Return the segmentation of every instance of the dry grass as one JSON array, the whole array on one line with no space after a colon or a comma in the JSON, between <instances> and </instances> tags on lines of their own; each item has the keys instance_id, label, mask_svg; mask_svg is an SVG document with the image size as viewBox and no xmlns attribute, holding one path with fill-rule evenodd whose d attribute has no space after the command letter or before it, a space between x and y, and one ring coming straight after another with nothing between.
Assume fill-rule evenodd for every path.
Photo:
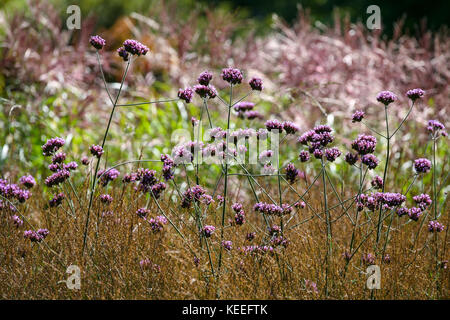
<instances>
[{"instance_id":1,"label":"dry grass","mask_svg":"<svg viewBox=\"0 0 450 320\"><path fill-rule=\"evenodd\" d=\"M46 200L39 196L41 190L34 190L34 195L24 210L32 226L49 228L50 234L43 243L35 244L23 238L23 227L18 229L9 223L1 223L1 247L0 290L2 298L9 299L214 299L219 289L221 299L324 299L324 267L326 225L307 208L292 213L293 219L285 230L308 217L314 218L284 233L291 242L287 248L277 247L275 255L245 256L236 248L250 244L245 239L246 232L257 231L254 243L262 243L264 222L261 216L251 209L252 202L248 201L245 209L247 221L243 226L226 226L224 239L233 241L233 250L225 253L220 284L212 277L206 247L200 248L198 235L195 231L195 222L189 218L189 212L170 200L176 195L168 190L159 201L163 210L185 237L185 242L169 223L161 233L152 233L148 224L134 213L148 201L144 196L138 196L131 186L124 187L119 180L108 187L115 201L107 208L97 200L94 204L87 251L82 255L82 242L87 198L80 204L74 199L75 218L71 218L67 202L58 208L44 209ZM395 217L390 235L391 239L386 252L392 257L389 264L377 262L381 266L382 290L377 290L374 297L378 299L426 299L449 298L449 269L440 269L437 276L434 258L435 242L424 224L419 233L420 221L401 226L406 220ZM371 292L365 286L367 276L360 258L362 253L372 252L375 238L373 232L352 260L344 276L345 262L341 255L348 245L352 230L349 219L343 218L333 223L333 255L331 260L329 299L369 299ZM72 263L81 268L81 290L69 290L64 283L57 282L67 278L66 269ZM321 183L317 182L305 200L318 212L322 212ZM365 234L376 228L376 222L362 214L356 243L360 243ZM220 225L221 210L215 202L208 210L205 224ZM216 272L219 244L219 230L210 239L212 259ZM448 238L446 231L437 236L441 260L447 257ZM161 269L142 270L138 261L147 257ZM231 178L231 194L245 194L237 178ZM315 293L305 287L305 280L316 281L319 291ZM113 216L97 219L97 214L107 209L114 210ZM150 205L151 216L160 215L153 200ZM449 226L449 216L447 210L439 220ZM305 181L295 184L298 193L305 190ZM294 201L292 193L286 190L285 201ZM342 208L332 210L332 218L342 214ZM194 263L194 253L201 259L198 268ZM1 220L7 221L8 212L3 210ZM77 192L86 194L86 185ZM266 178L259 178L263 186ZM349 187L344 194L352 194ZM413 240L419 231L417 243ZM349 210L350 215L354 216L354 210Z\"/></svg>"}]
</instances>

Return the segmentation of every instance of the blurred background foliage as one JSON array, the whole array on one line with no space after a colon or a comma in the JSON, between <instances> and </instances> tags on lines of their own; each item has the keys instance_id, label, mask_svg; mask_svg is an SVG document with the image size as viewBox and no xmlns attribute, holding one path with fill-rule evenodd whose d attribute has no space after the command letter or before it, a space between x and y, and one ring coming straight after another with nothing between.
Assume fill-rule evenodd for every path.
<instances>
[{"instance_id":1,"label":"blurred background foliage","mask_svg":"<svg viewBox=\"0 0 450 320\"><path fill-rule=\"evenodd\" d=\"M424 127L427 120L433 118L440 120L449 128L449 111L450 45L448 37L448 1L437 1L427 5L420 1L396 1L379 3L375 1L218 1L60 0L7 0L0 3L0 169L1 176L12 177L28 172L38 177L48 175L47 160L41 154L41 146L49 137L60 136L67 140L66 149L75 161L87 153L89 145L100 142L111 108L103 87L94 51L88 46L89 35L99 34L108 41L101 57L109 85L117 90L124 67L115 51L126 38L135 38L149 46L151 53L137 60L127 78L121 103L144 101L176 96L178 88L194 84L198 74L207 68L216 74L213 82L225 98L228 92L219 77L221 68L230 64L243 69L246 77L257 76L264 78L265 89L262 94L249 97L266 119L250 121L232 117L235 128L251 127L258 129L270 118L295 121L303 131L319 123L329 123L336 130L340 147L345 148L364 127L351 124L350 118L352 110L364 108L372 125L383 131L383 122L374 98L378 91L388 89L399 94L398 110L392 113L392 121L398 123L409 107L403 93L412 87L422 87L427 90L428 96L415 110L394 147L393 154L400 177L411 172L411 159L430 152L425 147L427 139ZM201 100L197 99L190 105L179 102L165 103L137 108L120 108L116 114L108 139L106 155L109 164L124 160L143 158L158 159L160 152L169 153L174 143L168 139L176 129L190 129L190 116L199 117ZM365 29L366 9L369 4L380 4L383 24L382 32ZM66 9L69 4L78 4L82 10L82 30L70 31L65 27ZM291 140L283 152L283 161L296 160L299 147ZM215 100L211 105L212 116L217 125L224 125L223 110ZM448 142L441 142L440 157L448 160ZM340 159L332 167L337 178L345 167ZM236 95L246 94L244 85ZM378 152L382 152L386 146L380 143Z\"/></svg>"}]
</instances>

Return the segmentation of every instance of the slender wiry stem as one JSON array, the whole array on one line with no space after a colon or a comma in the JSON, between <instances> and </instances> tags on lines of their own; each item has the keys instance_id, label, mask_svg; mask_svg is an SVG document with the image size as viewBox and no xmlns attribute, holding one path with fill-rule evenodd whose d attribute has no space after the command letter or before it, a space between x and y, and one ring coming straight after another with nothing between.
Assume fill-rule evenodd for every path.
<instances>
[{"instance_id":1,"label":"slender wiry stem","mask_svg":"<svg viewBox=\"0 0 450 320\"><path fill-rule=\"evenodd\" d=\"M92 185L90 194L90 198L88 208L85 227L83 241L83 246L82 253L85 249L89 223L90 217L90 213L92 205L93 197L95 191L95 187L97 180L97 175L100 163L100 158L97 158L97 162L96 167L94 173ZM131 58L127 63L125 71L123 75L120 87L117 95L113 104L113 106L102 142L102 148L104 147L109 130L112 120L117 103L118 99L119 99L124 82L131 62Z\"/></svg>"},{"instance_id":2,"label":"slender wiry stem","mask_svg":"<svg viewBox=\"0 0 450 320\"><path fill-rule=\"evenodd\" d=\"M221 226L222 224L220 243L222 243L224 235L225 216L226 212L227 200L228 175L228 146L229 138L230 118L232 105L233 85L230 85L230 97L228 111L227 124L226 147L225 157L224 180L223 204L222 213L222 219ZM221 244L219 253L218 270L218 288L217 295L220 296L220 276L222 261L222 257L223 247Z\"/></svg>"},{"instance_id":3,"label":"slender wiry stem","mask_svg":"<svg viewBox=\"0 0 450 320\"><path fill-rule=\"evenodd\" d=\"M386 180L388 169L390 153L390 141L391 137L389 133L389 123L388 118L387 105L385 105L385 115L386 129L387 151L386 160L383 177L383 181L382 192L384 193L387 182ZM382 220L381 218L382 216L383 206L380 206L377 228L377 234L375 247L375 251L377 254L377 250L380 239L381 233Z\"/></svg>"},{"instance_id":4,"label":"slender wiry stem","mask_svg":"<svg viewBox=\"0 0 450 320\"><path fill-rule=\"evenodd\" d=\"M328 280L330 259L332 255L332 237L331 220L330 213L328 209L327 193L326 186L326 171L323 158L321 159L322 171L323 194L324 202L324 208L326 219L327 237L326 242L327 248L327 252L325 260L326 260L325 286L325 294L327 298L329 294Z\"/></svg>"}]
</instances>

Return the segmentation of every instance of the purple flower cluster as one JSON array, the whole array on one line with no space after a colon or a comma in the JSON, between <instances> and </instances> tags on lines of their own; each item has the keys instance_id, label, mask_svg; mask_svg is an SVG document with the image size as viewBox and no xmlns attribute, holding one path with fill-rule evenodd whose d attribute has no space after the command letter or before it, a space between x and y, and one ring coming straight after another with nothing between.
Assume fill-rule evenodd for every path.
<instances>
[{"instance_id":1,"label":"purple flower cluster","mask_svg":"<svg viewBox=\"0 0 450 320\"><path fill-rule=\"evenodd\" d=\"M33 188L36 184L36 182L32 175L26 175L24 176L23 176L19 179L19 183L25 187L25 188L29 189Z\"/></svg>"},{"instance_id":2,"label":"purple flower cluster","mask_svg":"<svg viewBox=\"0 0 450 320\"><path fill-rule=\"evenodd\" d=\"M162 173L165 180L165 181L172 180L174 177L174 169L175 165L174 161L170 158L170 156L166 154L162 154L161 156L161 160L163 163Z\"/></svg>"},{"instance_id":3,"label":"purple flower cluster","mask_svg":"<svg viewBox=\"0 0 450 320\"><path fill-rule=\"evenodd\" d=\"M256 235L256 234L255 232L251 232L246 234L246 239L247 241L251 241L254 240L254 239Z\"/></svg>"},{"instance_id":4,"label":"purple flower cluster","mask_svg":"<svg viewBox=\"0 0 450 320\"><path fill-rule=\"evenodd\" d=\"M421 195L414 196L413 199L416 203L419 208L423 211L427 209L432 203L431 197L427 194L419 194Z\"/></svg>"},{"instance_id":5,"label":"purple flower cluster","mask_svg":"<svg viewBox=\"0 0 450 320\"><path fill-rule=\"evenodd\" d=\"M53 154L58 150L65 144L65 140L61 138L57 137L47 140L47 141L42 147L44 157L45 156L49 156Z\"/></svg>"},{"instance_id":6,"label":"purple flower cluster","mask_svg":"<svg viewBox=\"0 0 450 320\"><path fill-rule=\"evenodd\" d=\"M61 169L54 173L50 176L46 178L45 183L48 187L52 187L62 183L67 180L70 176L70 172L69 171L65 169Z\"/></svg>"},{"instance_id":7,"label":"purple flower cluster","mask_svg":"<svg viewBox=\"0 0 450 320\"><path fill-rule=\"evenodd\" d=\"M445 228L445 226L437 221L430 221L428 225L428 228L429 232L442 232Z\"/></svg>"},{"instance_id":8,"label":"purple flower cluster","mask_svg":"<svg viewBox=\"0 0 450 320\"><path fill-rule=\"evenodd\" d=\"M88 157L87 156L83 156L81 159L81 163L86 166L89 165L90 162Z\"/></svg>"},{"instance_id":9,"label":"purple flower cluster","mask_svg":"<svg viewBox=\"0 0 450 320\"><path fill-rule=\"evenodd\" d=\"M353 165L357 162L359 158L358 154L354 154L350 152L348 152L345 156L345 160L348 164Z\"/></svg>"},{"instance_id":10,"label":"purple flower cluster","mask_svg":"<svg viewBox=\"0 0 450 320\"><path fill-rule=\"evenodd\" d=\"M273 237L271 240L271 244L275 247L279 246L283 246L285 249L289 245L290 241L286 238L282 236L276 236L278 237Z\"/></svg>"},{"instance_id":11,"label":"purple flower cluster","mask_svg":"<svg viewBox=\"0 0 450 320\"><path fill-rule=\"evenodd\" d=\"M422 212L421 208L415 207L413 207L409 209L407 215L408 213L409 218L414 221L418 221L419 217L422 215L423 211Z\"/></svg>"},{"instance_id":12,"label":"purple flower cluster","mask_svg":"<svg viewBox=\"0 0 450 320\"><path fill-rule=\"evenodd\" d=\"M376 176L372 179L371 184L374 188L378 189L382 189L383 187L383 179L379 176L378 175Z\"/></svg>"},{"instance_id":13,"label":"purple flower cluster","mask_svg":"<svg viewBox=\"0 0 450 320\"><path fill-rule=\"evenodd\" d=\"M52 161L53 164L63 163L66 159L66 153L62 152L58 152L60 153L57 153L53 156L51 161Z\"/></svg>"},{"instance_id":14,"label":"purple flower cluster","mask_svg":"<svg viewBox=\"0 0 450 320\"><path fill-rule=\"evenodd\" d=\"M215 231L216 228L214 226L210 225L205 225L202 229L201 233L202 233L203 236L208 238L212 236L212 235Z\"/></svg>"},{"instance_id":15,"label":"purple flower cluster","mask_svg":"<svg viewBox=\"0 0 450 320\"><path fill-rule=\"evenodd\" d=\"M200 186L198 185L197 185L189 189L184 192L182 197L181 206L183 208L189 208L194 201L197 203L201 201L202 202L206 203L207 205L211 203L213 201L212 197L206 194L206 190Z\"/></svg>"},{"instance_id":16,"label":"purple flower cluster","mask_svg":"<svg viewBox=\"0 0 450 320\"><path fill-rule=\"evenodd\" d=\"M367 165L369 169L375 169L378 165L379 161L377 157L375 155L371 154L366 154L361 157L361 162L366 165Z\"/></svg>"},{"instance_id":17,"label":"purple flower cluster","mask_svg":"<svg viewBox=\"0 0 450 320\"><path fill-rule=\"evenodd\" d=\"M98 158L99 158L103 155L104 151L102 147L99 145L91 145L89 149L92 155Z\"/></svg>"},{"instance_id":18,"label":"purple flower cluster","mask_svg":"<svg viewBox=\"0 0 450 320\"><path fill-rule=\"evenodd\" d=\"M97 177L100 178L100 181L103 186L105 186L111 181L115 180L120 174L121 173L117 170L113 168L110 168L106 170L101 170L97 173Z\"/></svg>"},{"instance_id":19,"label":"purple flower cluster","mask_svg":"<svg viewBox=\"0 0 450 320\"><path fill-rule=\"evenodd\" d=\"M268 215L272 215L281 216L289 214L292 212L292 208L288 205L287 204L283 204L281 208L280 206L273 204L269 204L264 202L260 202L255 204L253 208L255 212L258 212L263 213Z\"/></svg>"},{"instance_id":20,"label":"purple flower cluster","mask_svg":"<svg viewBox=\"0 0 450 320\"><path fill-rule=\"evenodd\" d=\"M194 89L195 93L196 93L202 98L214 99L217 95L217 91L215 87L211 85L205 85L197 84L199 85L195 85L193 89Z\"/></svg>"},{"instance_id":21,"label":"purple flower cluster","mask_svg":"<svg viewBox=\"0 0 450 320\"><path fill-rule=\"evenodd\" d=\"M10 200L15 199L19 202L22 203L29 199L31 195L30 191L29 190L21 189L18 185L14 184L9 184L6 180L0 179L0 195L1 195L5 198Z\"/></svg>"},{"instance_id":22,"label":"purple flower cluster","mask_svg":"<svg viewBox=\"0 0 450 320\"><path fill-rule=\"evenodd\" d=\"M322 148L326 147L330 143L334 141L334 136L331 134L332 130L330 126L324 125L320 125L311 130L310 130L301 135L298 142L309 147L309 152L313 154L318 159L322 158L323 154Z\"/></svg>"},{"instance_id":23,"label":"purple flower cluster","mask_svg":"<svg viewBox=\"0 0 450 320\"><path fill-rule=\"evenodd\" d=\"M124 61L128 61L129 59L129 54L124 47L121 47L117 49L117 52L120 58L121 57L123 60Z\"/></svg>"},{"instance_id":24,"label":"purple flower cluster","mask_svg":"<svg viewBox=\"0 0 450 320\"><path fill-rule=\"evenodd\" d=\"M367 154L372 153L376 150L375 149L377 143L377 139L373 136L369 135L359 135L358 138L353 141L351 145L353 150L357 151L359 155L363 155Z\"/></svg>"},{"instance_id":25,"label":"purple flower cluster","mask_svg":"<svg viewBox=\"0 0 450 320\"><path fill-rule=\"evenodd\" d=\"M246 112L252 110L255 106L255 104L251 102L245 101L241 101L234 105L234 110L239 113L240 112Z\"/></svg>"},{"instance_id":26,"label":"purple flower cluster","mask_svg":"<svg viewBox=\"0 0 450 320\"><path fill-rule=\"evenodd\" d=\"M146 208L139 208L136 212L137 216L141 218L145 218L150 212L151 211Z\"/></svg>"},{"instance_id":27,"label":"purple flower cluster","mask_svg":"<svg viewBox=\"0 0 450 320\"><path fill-rule=\"evenodd\" d=\"M262 91L263 87L262 79L253 77L249 82L249 84L252 89L252 90L261 91Z\"/></svg>"},{"instance_id":28,"label":"purple flower cluster","mask_svg":"<svg viewBox=\"0 0 450 320\"><path fill-rule=\"evenodd\" d=\"M395 101L396 99L397 101L397 96L393 93L389 91L383 91L379 93L378 94L376 98L377 100L378 101L382 103L386 106Z\"/></svg>"},{"instance_id":29,"label":"purple flower cluster","mask_svg":"<svg viewBox=\"0 0 450 320\"><path fill-rule=\"evenodd\" d=\"M418 174L423 173L427 173L431 168L431 161L427 159L423 158L419 158L414 161L414 168L417 173Z\"/></svg>"},{"instance_id":30,"label":"purple flower cluster","mask_svg":"<svg viewBox=\"0 0 450 320\"><path fill-rule=\"evenodd\" d=\"M269 131L274 130L278 130L280 133L283 129L283 125L280 121L276 119L274 119L266 121L265 125L267 130Z\"/></svg>"},{"instance_id":31,"label":"purple flower cluster","mask_svg":"<svg viewBox=\"0 0 450 320\"><path fill-rule=\"evenodd\" d=\"M352 116L352 121L353 123L357 122L361 122L365 115L364 111L360 110L357 110Z\"/></svg>"},{"instance_id":32,"label":"purple flower cluster","mask_svg":"<svg viewBox=\"0 0 450 320\"><path fill-rule=\"evenodd\" d=\"M299 175L299 170L295 168L294 164L290 163L285 167L286 180L287 179L291 184L295 182L295 181Z\"/></svg>"},{"instance_id":33,"label":"purple flower cluster","mask_svg":"<svg viewBox=\"0 0 450 320\"><path fill-rule=\"evenodd\" d=\"M294 134L300 130L300 128L294 123L290 121L284 121L282 125L283 128L287 135L288 134Z\"/></svg>"},{"instance_id":34,"label":"purple flower cluster","mask_svg":"<svg viewBox=\"0 0 450 320\"><path fill-rule=\"evenodd\" d=\"M422 97L425 93L425 91L419 88L415 88L417 89L412 89L407 91L406 94L407 97L413 101L414 101Z\"/></svg>"},{"instance_id":35,"label":"purple flower cluster","mask_svg":"<svg viewBox=\"0 0 450 320\"><path fill-rule=\"evenodd\" d=\"M310 159L310 155L308 151L302 150L299 154L299 158L301 162L306 162Z\"/></svg>"},{"instance_id":36,"label":"purple flower cluster","mask_svg":"<svg viewBox=\"0 0 450 320\"><path fill-rule=\"evenodd\" d=\"M375 256L373 254L369 253L365 254L363 254L362 257L362 262L366 265L371 265L375 264Z\"/></svg>"},{"instance_id":37,"label":"purple flower cluster","mask_svg":"<svg viewBox=\"0 0 450 320\"><path fill-rule=\"evenodd\" d=\"M341 151L338 148L334 147L332 148L325 149L325 157L326 157L328 161L333 162L341 155Z\"/></svg>"},{"instance_id":38,"label":"purple flower cluster","mask_svg":"<svg viewBox=\"0 0 450 320\"><path fill-rule=\"evenodd\" d=\"M167 187L165 183L163 182L159 182L157 183L151 187L151 189L150 193L155 199L159 199L162 193L166 188Z\"/></svg>"},{"instance_id":39,"label":"purple flower cluster","mask_svg":"<svg viewBox=\"0 0 450 320\"><path fill-rule=\"evenodd\" d=\"M445 129L445 126L440 122L436 120L429 120L428 122L427 131L428 131L432 134L434 138L437 138L437 136L442 135L443 137L447 137L448 135L448 134Z\"/></svg>"},{"instance_id":40,"label":"purple flower cluster","mask_svg":"<svg viewBox=\"0 0 450 320\"><path fill-rule=\"evenodd\" d=\"M208 71L203 71L199 76L197 80L200 85L208 86L213 77L212 73Z\"/></svg>"},{"instance_id":41,"label":"purple flower cluster","mask_svg":"<svg viewBox=\"0 0 450 320\"><path fill-rule=\"evenodd\" d=\"M99 50L103 48L106 44L106 41L104 39L97 35L93 36L91 36L89 41L92 46L96 49Z\"/></svg>"},{"instance_id":42,"label":"purple flower cluster","mask_svg":"<svg viewBox=\"0 0 450 320\"><path fill-rule=\"evenodd\" d=\"M226 241L225 240L221 242L222 246L223 247L227 250L229 251L232 250L232 241L228 241L230 240Z\"/></svg>"},{"instance_id":43,"label":"purple flower cluster","mask_svg":"<svg viewBox=\"0 0 450 320\"><path fill-rule=\"evenodd\" d=\"M127 52L128 52L132 55L138 55L136 56L144 55L149 51L148 47L137 41L135 40L129 39L124 41L123 46Z\"/></svg>"},{"instance_id":44,"label":"purple flower cluster","mask_svg":"<svg viewBox=\"0 0 450 320\"><path fill-rule=\"evenodd\" d=\"M233 68L229 67L230 68L224 68L221 75L223 80L231 84L232 85L240 84L242 82L243 78L243 76L240 70L238 69Z\"/></svg>"},{"instance_id":45,"label":"purple flower cluster","mask_svg":"<svg viewBox=\"0 0 450 320\"><path fill-rule=\"evenodd\" d=\"M110 195L106 194L102 194L101 196L100 194L100 201L106 204L108 204L112 203L113 199Z\"/></svg>"},{"instance_id":46,"label":"purple flower cluster","mask_svg":"<svg viewBox=\"0 0 450 320\"><path fill-rule=\"evenodd\" d=\"M159 232L163 230L164 225L168 223L168 220L163 216L157 216L156 218L152 218L148 221L153 232L155 233Z\"/></svg>"},{"instance_id":47,"label":"purple flower cluster","mask_svg":"<svg viewBox=\"0 0 450 320\"><path fill-rule=\"evenodd\" d=\"M14 225L15 226L18 228L22 226L23 224L23 220L18 217L20 216L14 215L12 216L11 217L11 221Z\"/></svg>"},{"instance_id":48,"label":"purple flower cluster","mask_svg":"<svg viewBox=\"0 0 450 320\"><path fill-rule=\"evenodd\" d=\"M401 205L407 199L404 195L397 193L385 193L378 192L368 195L362 194L359 196L358 203L359 205L367 208L371 211L375 211L381 207L386 210L392 209Z\"/></svg>"},{"instance_id":49,"label":"purple flower cluster","mask_svg":"<svg viewBox=\"0 0 450 320\"><path fill-rule=\"evenodd\" d=\"M46 238L49 233L50 232L46 229L40 229L36 231L30 230L28 230L24 231L24 238L28 239L33 242L40 242L44 239Z\"/></svg>"},{"instance_id":50,"label":"purple flower cluster","mask_svg":"<svg viewBox=\"0 0 450 320\"><path fill-rule=\"evenodd\" d=\"M50 201L49 199L49 206L52 207L56 207L60 205L64 199L65 198L65 194L63 193L58 193L60 194L56 194Z\"/></svg>"},{"instance_id":51,"label":"purple flower cluster","mask_svg":"<svg viewBox=\"0 0 450 320\"><path fill-rule=\"evenodd\" d=\"M299 209L298 208L302 209L306 207L306 203L303 201L298 201L294 204L295 208Z\"/></svg>"},{"instance_id":52,"label":"purple flower cluster","mask_svg":"<svg viewBox=\"0 0 450 320\"><path fill-rule=\"evenodd\" d=\"M184 90L180 88L178 92L178 97L183 100L187 103L190 103L192 100L194 92L191 88L187 87L189 88L185 88Z\"/></svg>"}]
</instances>

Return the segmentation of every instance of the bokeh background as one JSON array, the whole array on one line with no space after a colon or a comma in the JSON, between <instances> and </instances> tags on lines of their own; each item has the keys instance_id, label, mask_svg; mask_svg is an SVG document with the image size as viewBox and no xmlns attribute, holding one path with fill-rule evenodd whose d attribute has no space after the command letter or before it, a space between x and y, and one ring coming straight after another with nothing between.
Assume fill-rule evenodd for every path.
<instances>
[{"instance_id":1,"label":"bokeh background","mask_svg":"<svg viewBox=\"0 0 450 320\"><path fill-rule=\"evenodd\" d=\"M384 126L374 95L381 90L392 90L400 96L391 120L399 122L408 110L408 102L403 93L410 88L421 87L428 91L425 99L415 110L394 148L395 153L411 159L426 152L424 145L427 138L424 127L428 119L438 119L450 128L449 114L450 43L448 35L449 1L332 1L318 0L298 1L240 0L223 2L214 0L206 1L72 0L3 0L0 5L0 170L3 175L14 176L26 171L38 177L48 174L41 152L41 145L52 136L65 137L75 160L87 153L89 145L100 142L111 108L103 88L95 54L88 42L90 34L100 34L108 42L101 55L107 80L113 88L118 86L124 66L115 51L125 39L135 38L148 46L152 52L136 61L127 79L121 103L175 97L178 88L194 84L198 74L206 68L217 74L213 82L221 90L225 85L218 77L222 68L231 65L242 69L247 77L258 76L264 78L265 92L252 98L265 119L248 122L233 118L234 127L262 127L266 119L275 118L294 121L304 130L317 123L333 124L342 145L348 143L362 129L349 121L354 109L364 109L373 127ZM161 152L169 152L173 143L168 139L174 130L182 128L190 129L190 116L198 116L200 100L188 105L180 102L166 103L131 109L122 109L116 113L108 139L107 158L109 163L142 157L157 159ZM367 7L373 4L381 6L382 30L368 30L365 24ZM66 30L67 5L78 4L82 12L81 30ZM221 125L221 112L213 103L210 110ZM298 150L290 148L282 155L289 159L295 159ZM410 170L410 164L399 164L399 170ZM448 156L448 148L442 148L442 157Z\"/></svg>"}]
</instances>

